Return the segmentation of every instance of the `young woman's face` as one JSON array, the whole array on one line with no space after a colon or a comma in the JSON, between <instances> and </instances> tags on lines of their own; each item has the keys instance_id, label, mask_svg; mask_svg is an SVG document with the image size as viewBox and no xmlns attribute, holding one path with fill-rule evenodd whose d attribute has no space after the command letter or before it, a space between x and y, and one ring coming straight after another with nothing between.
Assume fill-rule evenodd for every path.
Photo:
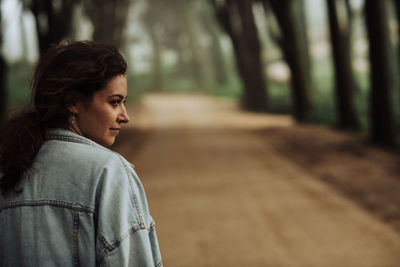
<instances>
[{"instance_id":1,"label":"young woman's face","mask_svg":"<svg viewBox=\"0 0 400 267\"><path fill-rule=\"evenodd\" d=\"M127 81L124 75L120 75L115 77L109 82L105 88L95 93L92 100L89 105L82 103L78 103L71 108L75 114L75 120L70 126L70 130L94 141L103 146L109 146L113 144L117 135L118 135L122 123L128 123L129 118L124 105L127 95Z\"/></svg>"}]
</instances>

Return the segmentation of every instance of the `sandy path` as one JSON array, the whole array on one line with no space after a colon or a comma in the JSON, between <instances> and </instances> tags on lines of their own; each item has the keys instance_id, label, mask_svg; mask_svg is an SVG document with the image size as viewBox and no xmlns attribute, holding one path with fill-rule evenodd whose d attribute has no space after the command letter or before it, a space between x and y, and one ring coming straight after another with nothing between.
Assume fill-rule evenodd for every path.
<instances>
[{"instance_id":1,"label":"sandy path","mask_svg":"<svg viewBox=\"0 0 400 267\"><path fill-rule=\"evenodd\" d=\"M129 156L129 141L119 151L134 163L146 189L152 214L156 222L159 239L165 266L342 266L400 266L400 235L387 225L381 222L323 183L313 178L311 173L273 151L271 144L248 131L267 127L291 125L292 121L287 117L239 112L232 103L203 96L161 95L148 95L143 101L144 109L138 117L130 115L136 127L152 131L139 153Z\"/></svg>"}]
</instances>

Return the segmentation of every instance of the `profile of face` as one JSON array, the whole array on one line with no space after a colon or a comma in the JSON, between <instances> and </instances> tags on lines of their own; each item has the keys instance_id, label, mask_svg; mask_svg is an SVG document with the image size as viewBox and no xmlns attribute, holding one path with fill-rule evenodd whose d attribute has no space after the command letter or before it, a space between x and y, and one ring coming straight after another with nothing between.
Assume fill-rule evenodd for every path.
<instances>
[{"instance_id":1,"label":"profile of face","mask_svg":"<svg viewBox=\"0 0 400 267\"><path fill-rule=\"evenodd\" d=\"M122 123L129 123L129 117L126 111L124 103L127 97L127 81L125 75L118 75L109 81L105 88L95 93L92 100L89 104L85 103L79 102L69 107L70 112L75 113L75 118L71 121L69 129L78 134L90 139L103 146L109 146L113 144L120 130Z\"/></svg>"}]
</instances>

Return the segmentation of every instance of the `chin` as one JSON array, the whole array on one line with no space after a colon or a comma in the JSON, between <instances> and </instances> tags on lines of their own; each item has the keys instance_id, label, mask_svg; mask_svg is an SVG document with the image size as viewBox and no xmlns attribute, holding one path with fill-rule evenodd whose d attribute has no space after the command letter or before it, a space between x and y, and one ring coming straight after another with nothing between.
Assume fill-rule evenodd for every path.
<instances>
[{"instance_id":1,"label":"chin","mask_svg":"<svg viewBox=\"0 0 400 267\"><path fill-rule=\"evenodd\" d=\"M112 139L108 140L105 140L102 145L106 147L108 147L114 144L115 140L115 138Z\"/></svg>"}]
</instances>

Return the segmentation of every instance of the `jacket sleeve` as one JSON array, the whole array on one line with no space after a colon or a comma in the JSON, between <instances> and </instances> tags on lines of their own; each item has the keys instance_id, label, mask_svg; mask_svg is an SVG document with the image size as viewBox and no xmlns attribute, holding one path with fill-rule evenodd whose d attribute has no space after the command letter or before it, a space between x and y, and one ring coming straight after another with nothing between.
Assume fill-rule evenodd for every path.
<instances>
[{"instance_id":1,"label":"jacket sleeve","mask_svg":"<svg viewBox=\"0 0 400 267\"><path fill-rule=\"evenodd\" d=\"M161 267L162 265L156 233L154 226L149 229L134 231L126 236L127 237L122 240L119 245L112 250L104 257L103 261L99 266L136 266L143 267L152 266Z\"/></svg>"},{"instance_id":2,"label":"jacket sleeve","mask_svg":"<svg viewBox=\"0 0 400 267\"><path fill-rule=\"evenodd\" d=\"M114 164L104 168L101 180L101 184L96 195L98 215L97 222L96 255L97 266L116 266L120 267L131 266L138 266L142 267L153 266L162 266L161 257L154 222L149 213L147 201L143 187L138 177L132 167L121 157Z\"/></svg>"}]
</instances>

